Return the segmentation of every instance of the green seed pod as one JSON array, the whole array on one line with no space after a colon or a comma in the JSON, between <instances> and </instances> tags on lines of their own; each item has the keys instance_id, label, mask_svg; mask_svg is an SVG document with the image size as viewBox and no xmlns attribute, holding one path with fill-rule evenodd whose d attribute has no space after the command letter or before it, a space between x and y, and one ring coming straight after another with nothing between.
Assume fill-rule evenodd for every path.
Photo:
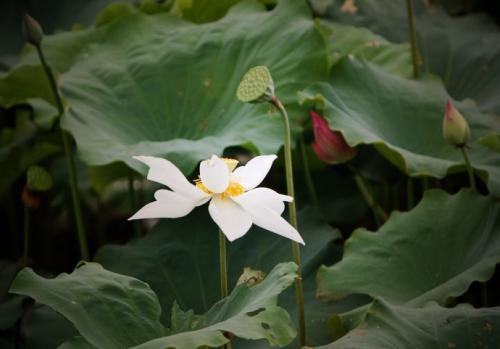
<instances>
[{"instance_id":1,"label":"green seed pod","mask_svg":"<svg viewBox=\"0 0 500 349\"><path fill-rule=\"evenodd\" d=\"M40 45L43 38L43 30L38 22L33 18L27 14L23 14L22 30L23 34L26 41L36 46Z\"/></svg>"},{"instance_id":2,"label":"green seed pod","mask_svg":"<svg viewBox=\"0 0 500 349\"><path fill-rule=\"evenodd\" d=\"M267 102L271 101L274 96L274 85L272 77L267 67L263 66L257 66L250 69L243 77L237 89L237 96L239 100L243 102L254 103Z\"/></svg>"},{"instance_id":3,"label":"green seed pod","mask_svg":"<svg viewBox=\"0 0 500 349\"><path fill-rule=\"evenodd\" d=\"M460 113L453 105L450 101L447 101L443 123L443 136L446 141L451 145L455 147L464 147L469 139L470 135L470 131L469 126L466 120Z\"/></svg>"},{"instance_id":4,"label":"green seed pod","mask_svg":"<svg viewBox=\"0 0 500 349\"><path fill-rule=\"evenodd\" d=\"M28 189L38 191L46 191L52 189L53 183L51 175L42 167L34 165L35 166L30 166L27 172L27 185Z\"/></svg>"}]
</instances>

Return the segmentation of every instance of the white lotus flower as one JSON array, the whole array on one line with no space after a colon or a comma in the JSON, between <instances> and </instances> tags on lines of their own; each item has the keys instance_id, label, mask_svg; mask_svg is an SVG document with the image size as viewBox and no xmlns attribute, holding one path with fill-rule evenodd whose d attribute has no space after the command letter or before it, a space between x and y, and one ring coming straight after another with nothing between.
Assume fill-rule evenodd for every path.
<instances>
[{"instance_id":1,"label":"white lotus flower","mask_svg":"<svg viewBox=\"0 0 500 349\"><path fill-rule=\"evenodd\" d=\"M285 208L284 202L289 202L294 199L289 196L280 194L268 188L256 188L264 179L277 155L270 155L258 156L249 161L246 165L236 168L238 161L231 159L223 159L214 155L209 159L201 162L199 179L193 184L189 182L178 168L169 161L161 158L146 156L139 156L133 157L150 167L147 179L165 185L172 190L160 189L154 193L156 201L147 204L129 219L166 218L177 218L187 215L196 207L210 201L208 208L210 215L230 242L245 235L253 224L299 243L304 244L302 237L281 215Z\"/></svg>"}]
</instances>

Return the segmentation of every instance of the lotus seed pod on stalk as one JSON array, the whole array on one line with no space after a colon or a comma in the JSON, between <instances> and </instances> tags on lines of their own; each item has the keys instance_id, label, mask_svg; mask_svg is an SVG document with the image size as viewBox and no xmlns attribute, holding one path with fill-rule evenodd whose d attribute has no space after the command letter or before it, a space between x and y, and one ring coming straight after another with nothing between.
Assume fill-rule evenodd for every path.
<instances>
[{"instance_id":1,"label":"lotus seed pod on stalk","mask_svg":"<svg viewBox=\"0 0 500 349\"><path fill-rule=\"evenodd\" d=\"M34 165L30 166L27 172L27 186L30 190L43 191L47 191L51 189L53 185L53 181L51 175L43 167Z\"/></svg>"},{"instance_id":2,"label":"lotus seed pod on stalk","mask_svg":"<svg viewBox=\"0 0 500 349\"><path fill-rule=\"evenodd\" d=\"M26 41L36 46L40 45L43 38L43 30L39 23L33 18L29 15L25 13L23 16L22 27L22 31Z\"/></svg>"},{"instance_id":3,"label":"lotus seed pod on stalk","mask_svg":"<svg viewBox=\"0 0 500 349\"><path fill-rule=\"evenodd\" d=\"M458 148L464 147L469 139L470 135L470 131L468 123L458 110L454 106L449 99L446 104L445 112L443 122L443 136L446 141L451 145Z\"/></svg>"},{"instance_id":4,"label":"lotus seed pod on stalk","mask_svg":"<svg viewBox=\"0 0 500 349\"><path fill-rule=\"evenodd\" d=\"M313 151L315 152L319 159L328 164L338 164L346 162L353 158L356 154L355 148L349 146L340 132L331 130L326 120L320 115L311 110L310 114L314 135L314 141L312 145Z\"/></svg>"},{"instance_id":5,"label":"lotus seed pod on stalk","mask_svg":"<svg viewBox=\"0 0 500 349\"><path fill-rule=\"evenodd\" d=\"M272 77L267 67L263 66L257 66L250 69L243 77L237 89L237 98L243 102L252 103L271 102L274 95L274 85Z\"/></svg>"}]
</instances>

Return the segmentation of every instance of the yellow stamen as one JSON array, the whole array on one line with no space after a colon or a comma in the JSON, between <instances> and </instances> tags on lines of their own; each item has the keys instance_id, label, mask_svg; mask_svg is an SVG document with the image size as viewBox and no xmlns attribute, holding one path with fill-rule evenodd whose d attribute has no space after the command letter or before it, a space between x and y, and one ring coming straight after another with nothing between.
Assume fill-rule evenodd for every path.
<instances>
[{"instance_id":1,"label":"yellow stamen","mask_svg":"<svg viewBox=\"0 0 500 349\"><path fill-rule=\"evenodd\" d=\"M238 163L238 160L233 159L229 158L222 158L223 162L224 161L228 168L231 173L236 167Z\"/></svg>"},{"instance_id":2,"label":"yellow stamen","mask_svg":"<svg viewBox=\"0 0 500 349\"><path fill-rule=\"evenodd\" d=\"M231 181L228 186L226 190L222 193L220 194L222 198L233 197L243 194L245 190L242 185L237 182L233 181ZM195 182L196 187L203 191L204 192L210 195L211 195L215 194L209 190L203 183L200 179L196 179Z\"/></svg>"},{"instance_id":3,"label":"yellow stamen","mask_svg":"<svg viewBox=\"0 0 500 349\"><path fill-rule=\"evenodd\" d=\"M201 180L202 179L196 179L195 182L196 187L203 191L204 192L210 195L214 194L209 190L206 187Z\"/></svg>"},{"instance_id":4,"label":"yellow stamen","mask_svg":"<svg viewBox=\"0 0 500 349\"><path fill-rule=\"evenodd\" d=\"M245 191L242 185L236 182L232 181L233 182L230 182L227 188L221 195L224 197L234 197L243 194Z\"/></svg>"}]
</instances>

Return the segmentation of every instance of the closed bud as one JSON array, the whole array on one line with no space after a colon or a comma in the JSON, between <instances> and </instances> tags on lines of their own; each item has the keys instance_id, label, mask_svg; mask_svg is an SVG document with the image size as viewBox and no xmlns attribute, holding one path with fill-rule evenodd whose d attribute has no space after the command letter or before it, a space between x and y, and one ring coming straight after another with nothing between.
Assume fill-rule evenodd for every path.
<instances>
[{"instance_id":1,"label":"closed bud","mask_svg":"<svg viewBox=\"0 0 500 349\"><path fill-rule=\"evenodd\" d=\"M448 100L446 104L445 113L443 121L443 136L446 141L451 145L455 147L464 147L466 144L470 136L470 131L468 123L465 119L449 100Z\"/></svg>"},{"instance_id":2,"label":"closed bud","mask_svg":"<svg viewBox=\"0 0 500 349\"><path fill-rule=\"evenodd\" d=\"M33 18L27 14L23 14L22 29L26 41L36 46L40 45L43 38L43 31L39 23Z\"/></svg>"},{"instance_id":3,"label":"closed bud","mask_svg":"<svg viewBox=\"0 0 500 349\"><path fill-rule=\"evenodd\" d=\"M272 77L267 67L265 66L257 66L250 69L243 77L237 89L237 96L240 101L250 103L271 102L274 96L274 85Z\"/></svg>"},{"instance_id":4,"label":"closed bud","mask_svg":"<svg viewBox=\"0 0 500 349\"><path fill-rule=\"evenodd\" d=\"M356 154L356 150L348 145L341 133L336 131L332 131L329 126L327 121L321 116L311 110L310 115L312 123L314 135L314 140L312 147L319 159L328 164L338 164L351 160Z\"/></svg>"}]
</instances>

